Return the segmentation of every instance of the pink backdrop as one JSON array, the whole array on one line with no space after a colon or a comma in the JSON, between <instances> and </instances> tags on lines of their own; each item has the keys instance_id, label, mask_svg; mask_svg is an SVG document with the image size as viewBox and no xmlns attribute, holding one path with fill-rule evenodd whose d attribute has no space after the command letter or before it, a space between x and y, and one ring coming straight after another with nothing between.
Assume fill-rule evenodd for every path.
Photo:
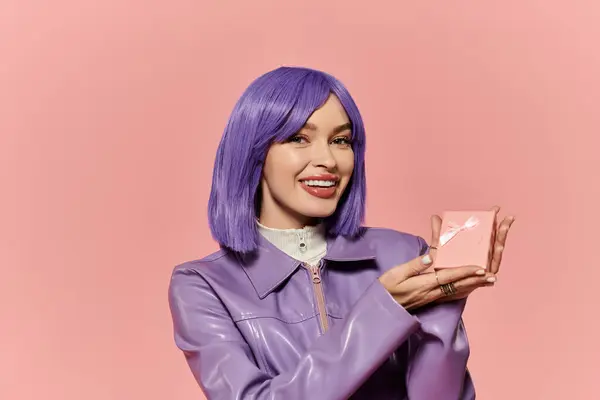
<instances>
[{"instance_id":1,"label":"pink backdrop","mask_svg":"<svg viewBox=\"0 0 600 400\"><path fill-rule=\"evenodd\" d=\"M205 215L215 149L232 106L248 83L258 75L281 64L310 66L331 72L347 84L363 112L368 132L369 224L429 235L429 214L449 208L486 208L497 202L517 217L496 288L475 293L465 315L472 348L471 367L480 399L588 399L598 390L599 328L596 305L600 276L595 253L599 168L597 158L600 93L600 7L595 1L368 1L298 1L292 6L276 0L240 1L6 0L0 4L0 311L0 398L22 400L199 399L199 391L182 357L174 346L166 292L173 265L214 251Z\"/></svg>"}]
</instances>

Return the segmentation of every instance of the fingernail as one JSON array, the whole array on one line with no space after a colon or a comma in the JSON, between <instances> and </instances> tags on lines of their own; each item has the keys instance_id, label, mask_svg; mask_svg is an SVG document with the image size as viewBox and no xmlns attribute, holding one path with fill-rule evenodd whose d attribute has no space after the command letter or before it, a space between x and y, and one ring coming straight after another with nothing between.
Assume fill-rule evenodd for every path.
<instances>
[{"instance_id":1,"label":"fingernail","mask_svg":"<svg viewBox=\"0 0 600 400\"><path fill-rule=\"evenodd\" d=\"M476 271L475 274L478 275L485 275L485 273L486 273L484 269L480 269Z\"/></svg>"},{"instance_id":2,"label":"fingernail","mask_svg":"<svg viewBox=\"0 0 600 400\"><path fill-rule=\"evenodd\" d=\"M492 277L494 276L487 278L486 281L491 283L496 282L496 277Z\"/></svg>"},{"instance_id":3,"label":"fingernail","mask_svg":"<svg viewBox=\"0 0 600 400\"><path fill-rule=\"evenodd\" d=\"M432 260L429 254L423 256L421 260L424 265L430 265L432 262Z\"/></svg>"}]
</instances>

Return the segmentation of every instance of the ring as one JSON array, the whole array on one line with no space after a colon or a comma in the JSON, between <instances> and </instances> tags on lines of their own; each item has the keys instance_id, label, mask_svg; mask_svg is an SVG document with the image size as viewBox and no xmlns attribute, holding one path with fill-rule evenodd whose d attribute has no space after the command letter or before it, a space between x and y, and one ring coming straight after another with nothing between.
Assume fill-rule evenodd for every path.
<instances>
[{"instance_id":1,"label":"ring","mask_svg":"<svg viewBox=\"0 0 600 400\"><path fill-rule=\"evenodd\" d=\"M440 287L442 285L440 284L437 272L437 269L435 272L435 277L437 282Z\"/></svg>"},{"instance_id":2,"label":"ring","mask_svg":"<svg viewBox=\"0 0 600 400\"><path fill-rule=\"evenodd\" d=\"M449 296L455 294L457 291L453 283L452 282L442 285L440 285L440 288L442 292L445 296Z\"/></svg>"},{"instance_id":3,"label":"ring","mask_svg":"<svg viewBox=\"0 0 600 400\"><path fill-rule=\"evenodd\" d=\"M430 249L438 250L439 249L435 246L429 246Z\"/></svg>"}]
</instances>

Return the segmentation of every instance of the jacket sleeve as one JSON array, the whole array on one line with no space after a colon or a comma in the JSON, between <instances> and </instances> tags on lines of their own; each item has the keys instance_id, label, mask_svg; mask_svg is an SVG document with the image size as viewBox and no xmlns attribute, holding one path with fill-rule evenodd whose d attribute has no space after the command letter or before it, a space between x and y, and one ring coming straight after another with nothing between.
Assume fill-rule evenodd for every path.
<instances>
[{"instance_id":1,"label":"jacket sleeve","mask_svg":"<svg viewBox=\"0 0 600 400\"><path fill-rule=\"evenodd\" d=\"M462 314L466 304L466 299L432 305L421 308L414 313L421 324L421 329L409 339L410 356L407 377L407 390L409 399L426 400L475 400L475 389L467 367L470 350L468 340L462 318ZM419 238L421 245L421 256L428 251L428 247L423 239Z\"/></svg>"},{"instance_id":2,"label":"jacket sleeve","mask_svg":"<svg viewBox=\"0 0 600 400\"><path fill-rule=\"evenodd\" d=\"M196 270L175 268L169 288L169 302L173 321L176 344L184 353L191 370L208 399L237 399L340 400L349 398L389 356L419 328L418 320L400 306L377 280L369 287L353 307L346 318L313 342L294 367L275 376L271 376L259 369L249 346L238 330L227 310L207 281Z\"/></svg>"}]
</instances>

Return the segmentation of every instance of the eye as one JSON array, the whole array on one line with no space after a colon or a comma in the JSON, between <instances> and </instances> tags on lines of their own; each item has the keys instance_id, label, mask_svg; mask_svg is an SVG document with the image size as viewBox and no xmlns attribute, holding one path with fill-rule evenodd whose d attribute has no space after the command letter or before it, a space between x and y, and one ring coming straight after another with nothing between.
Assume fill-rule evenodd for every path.
<instances>
[{"instance_id":1,"label":"eye","mask_svg":"<svg viewBox=\"0 0 600 400\"><path fill-rule=\"evenodd\" d=\"M345 137L341 137L335 138L333 141L332 140L333 144L344 146L350 146L352 143L351 139L348 137L347 137L343 136Z\"/></svg>"},{"instance_id":2,"label":"eye","mask_svg":"<svg viewBox=\"0 0 600 400\"><path fill-rule=\"evenodd\" d=\"M291 143L295 143L302 144L307 142L306 138L300 135L294 135L287 140L287 142Z\"/></svg>"}]
</instances>

